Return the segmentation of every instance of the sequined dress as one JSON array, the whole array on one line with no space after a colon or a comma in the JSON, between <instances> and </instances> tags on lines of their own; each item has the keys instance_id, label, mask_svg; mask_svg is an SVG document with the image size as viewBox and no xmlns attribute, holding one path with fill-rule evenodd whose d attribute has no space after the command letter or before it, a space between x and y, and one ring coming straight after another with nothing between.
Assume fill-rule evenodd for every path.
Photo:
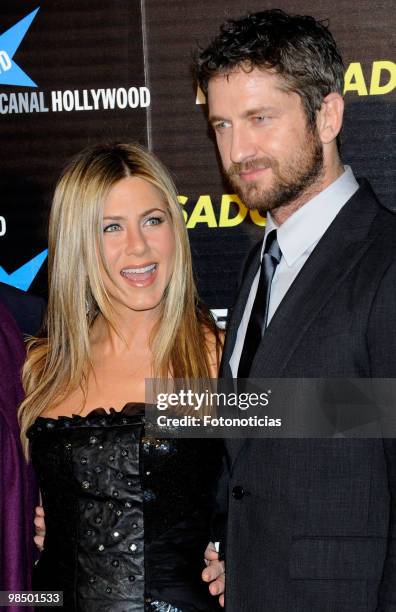
<instances>
[{"instance_id":1,"label":"sequined dress","mask_svg":"<svg viewBox=\"0 0 396 612\"><path fill-rule=\"evenodd\" d=\"M217 604L200 580L203 563L203 553L209 537L209 524L213 490L221 458L222 447L215 440L157 439L149 437L145 431L143 404L129 403L121 411L97 409L82 417L38 418L28 432L31 443L33 465L37 473L46 517L45 548L34 571L34 590L63 590L64 610L72 612L199 612L218 610Z\"/></svg>"}]
</instances>

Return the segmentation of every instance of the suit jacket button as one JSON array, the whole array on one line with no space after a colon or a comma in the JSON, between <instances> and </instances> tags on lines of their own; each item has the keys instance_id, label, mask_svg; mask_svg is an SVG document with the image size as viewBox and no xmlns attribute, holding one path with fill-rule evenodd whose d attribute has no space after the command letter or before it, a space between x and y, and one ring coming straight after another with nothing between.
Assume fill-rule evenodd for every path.
<instances>
[{"instance_id":1,"label":"suit jacket button","mask_svg":"<svg viewBox=\"0 0 396 612\"><path fill-rule=\"evenodd\" d=\"M232 489L232 493L233 497L237 500L241 500L244 497L245 493L245 492L242 486L236 486Z\"/></svg>"}]
</instances>

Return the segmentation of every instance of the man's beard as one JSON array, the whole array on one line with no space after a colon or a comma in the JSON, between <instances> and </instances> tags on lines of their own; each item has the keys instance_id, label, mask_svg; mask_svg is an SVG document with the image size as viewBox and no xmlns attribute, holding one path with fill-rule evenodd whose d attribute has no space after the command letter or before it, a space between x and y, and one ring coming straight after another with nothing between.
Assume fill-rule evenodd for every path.
<instances>
[{"instance_id":1,"label":"man's beard","mask_svg":"<svg viewBox=\"0 0 396 612\"><path fill-rule=\"evenodd\" d=\"M264 212L273 210L291 203L295 201L317 181L321 174L323 167L323 149L316 128L313 132L308 132L306 144L290 155L288 159L283 162L281 170L278 160L271 157L264 157L240 163L233 163L226 172L227 177L245 205L250 209L256 209ZM238 175L242 172L247 172L257 168L270 168L273 175L273 186L260 188L259 182L242 182Z\"/></svg>"}]
</instances>

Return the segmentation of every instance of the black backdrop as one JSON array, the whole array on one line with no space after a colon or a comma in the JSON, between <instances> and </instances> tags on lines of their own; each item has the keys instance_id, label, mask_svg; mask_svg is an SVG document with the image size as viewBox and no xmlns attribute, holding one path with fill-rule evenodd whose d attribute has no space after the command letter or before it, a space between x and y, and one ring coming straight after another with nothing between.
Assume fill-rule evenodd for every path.
<instances>
[{"instance_id":1,"label":"black backdrop","mask_svg":"<svg viewBox=\"0 0 396 612\"><path fill-rule=\"evenodd\" d=\"M241 261L253 242L261 236L264 221L258 214L250 215L222 180L213 140L206 122L204 101L199 96L191 75L191 55L198 44L206 45L225 18L276 6L291 12L307 13L328 21L343 54L346 66L346 114L342 149L344 162L351 164L356 174L369 178L385 205L395 207L396 171L394 160L396 67L394 62L396 5L390 0L374 3L370 0L318 0L314 5L306 0L278 0L276 5L267 1L205 0L95 0L2 0L0 14L0 120L2 145L0 149L0 280L44 295L46 290L46 227L48 210L55 181L66 159L88 144L103 140L137 140L149 146L169 167L175 179L186 215L199 290L210 307L220 311L229 307L233 299L237 274ZM29 27L13 27L29 15L32 20ZM24 82L18 81L18 66L27 76ZM19 45L12 57L10 39Z\"/></svg>"}]
</instances>

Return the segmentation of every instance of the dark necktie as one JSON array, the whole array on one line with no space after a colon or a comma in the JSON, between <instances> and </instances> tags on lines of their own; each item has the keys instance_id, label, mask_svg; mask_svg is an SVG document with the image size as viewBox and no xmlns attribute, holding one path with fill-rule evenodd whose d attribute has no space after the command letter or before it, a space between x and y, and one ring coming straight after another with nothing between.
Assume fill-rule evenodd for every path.
<instances>
[{"instance_id":1,"label":"dark necktie","mask_svg":"<svg viewBox=\"0 0 396 612\"><path fill-rule=\"evenodd\" d=\"M277 241L276 230L272 230L267 237L261 267L259 282L246 333L238 369L238 378L248 378L249 376L252 363L266 327L267 321L271 287L271 284L276 268L280 261L282 255Z\"/></svg>"}]
</instances>

